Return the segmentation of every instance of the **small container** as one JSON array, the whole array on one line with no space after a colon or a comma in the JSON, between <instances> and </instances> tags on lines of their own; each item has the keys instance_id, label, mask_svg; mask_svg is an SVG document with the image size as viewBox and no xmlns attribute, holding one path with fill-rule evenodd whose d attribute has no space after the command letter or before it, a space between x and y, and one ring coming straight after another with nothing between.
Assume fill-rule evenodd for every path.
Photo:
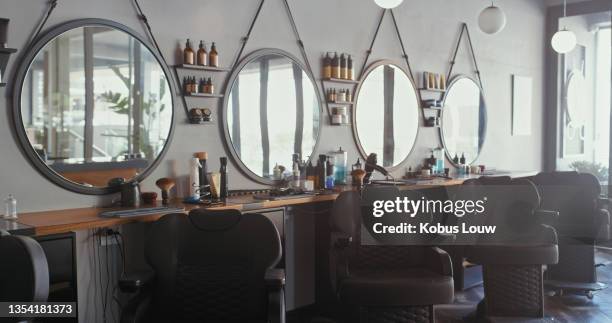
<instances>
[{"instance_id":1,"label":"small container","mask_svg":"<svg viewBox=\"0 0 612 323\"><path fill-rule=\"evenodd\" d=\"M5 209L4 218L7 219L17 219L17 201L13 196L12 194L9 194L7 199L5 201Z\"/></svg>"},{"instance_id":2,"label":"small container","mask_svg":"<svg viewBox=\"0 0 612 323\"><path fill-rule=\"evenodd\" d=\"M347 152L340 147L339 150L333 152L334 166L334 176L335 184L346 184L347 168Z\"/></svg>"},{"instance_id":3,"label":"small container","mask_svg":"<svg viewBox=\"0 0 612 323\"><path fill-rule=\"evenodd\" d=\"M332 124L336 125L343 124L343 119L342 115L338 114L333 114L332 117L332 121L331 119Z\"/></svg>"}]
</instances>

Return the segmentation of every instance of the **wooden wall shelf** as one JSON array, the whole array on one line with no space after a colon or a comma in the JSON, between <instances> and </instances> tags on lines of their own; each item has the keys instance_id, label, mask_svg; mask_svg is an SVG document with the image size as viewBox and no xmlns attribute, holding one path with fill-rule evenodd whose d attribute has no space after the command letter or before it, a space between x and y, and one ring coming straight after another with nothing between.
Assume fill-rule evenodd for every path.
<instances>
[{"instance_id":1,"label":"wooden wall shelf","mask_svg":"<svg viewBox=\"0 0 612 323\"><path fill-rule=\"evenodd\" d=\"M359 82L355 80L351 80L334 78L324 78L321 80L328 82L342 83L353 84L358 84Z\"/></svg>"},{"instance_id":2,"label":"wooden wall shelf","mask_svg":"<svg viewBox=\"0 0 612 323\"><path fill-rule=\"evenodd\" d=\"M199 70L211 72L229 72L230 70L229 68L221 67L204 66L200 65L184 64L174 65L175 68L186 69L195 70Z\"/></svg>"},{"instance_id":3,"label":"wooden wall shelf","mask_svg":"<svg viewBox=\"0 0 612 323\"><path fill-rule=\"evenodd\" d=\"M6 72L6 68L11 55L16 52L17 52L17 49L11 48L0 48L0 76L3 76L7 74ZM0 82L0 87L3 87L7 85L5 82Z\"/></svg>"},{"instance_id":4,"label":"wooden wall shelf","mask_svg":"<svg viewBox=\"0 0 612 323\"><path fill-rule=\"evenodd\" d=\"M214 98L222 98L225 96L222 94L216 94L198 93L185 93L184 95L188 97L195 97Z\"/></svg>"},{"instance_id":5,"label":"wooden wall shelf","mask_svg":"<svg viewBox=\"0 0 612 323\"><path fill-rule=\"evenodd\" d=\"M419 88L419 91L435 92L438 93L444 93L447 91L442 89L428 88Z\"/></svg>"}]
</instances>

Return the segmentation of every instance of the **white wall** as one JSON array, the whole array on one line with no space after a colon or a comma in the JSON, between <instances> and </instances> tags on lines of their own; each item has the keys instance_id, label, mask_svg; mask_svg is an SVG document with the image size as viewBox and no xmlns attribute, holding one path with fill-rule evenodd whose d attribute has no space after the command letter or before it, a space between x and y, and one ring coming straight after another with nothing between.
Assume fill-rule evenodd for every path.
<instances>
[{"instance_id":1,"label":"white wall","mask_svg":"<svg viewBox=\"0 0 612 323\"><path fill-rule=\"evenodd\" d=\"M489 3L485 0L409 0L396 9L396 14L415 76L424 70L446 72L461 22L465 21L469 25L482 75L488 107L488 129L483 150L477 163L501 169L524 170L540 170L542 162L543 51L545 16L545 2L529 0L497 1L509 17L506 29L494 36L484 35L477 27L478 12ZM229 65L255 11L258 1L221 0L198 1L194 0L169 1L149 0L141 2L169 64L175 63L177 49L187 37L194 39L216 40L221 53L221 65ZM371 0L317 0L301 1L289 0L316 76L320 76L320 57L325 51L334 50L353 53L358 69L369 45L380 11ZM0 144L2 148L0 174L0 196L15 194L21 211L82 207L106 203L107 199L72 193L54 185L37 172L21 153L11 130L8 100L0 100L0 109L7 112L0 114ZM164 176L178 176L187 174L188 158L195 151L208 150L213 169L218 168L218 157L228 155L221 141L222 126L201 126L185 124L186 116L181 102L177 97L175 109L176 130L169 151L160 165L144 183L143 190L155 190L154 180ZM50 18L47 26L52 26L69 20L90 17L110 19L128 26L144 35L144 31L129 0L62 0ZM278 47L300 56L280 0L267 0L244 54L263 47ZM514 137L510 136L511 116L511 74L531 75L534 79L533 135L529 137ZM11 18L9 46L21 49L44 10L47 0L2 0L0 4L0 16ZM322 130L322 141L316 154L328 152L341 146L349 152L350 161L356 159L357 152L350 127L336 127L325 125ZM391 18L386 16L370 61L384 58L392 59L402 66L401 52L392 27ZM421 127L415 148L404 168L420 164L431 148L439 146L439 136L435 129ZM245 178L230 164L230 188L252 188L258 186ZM454 71L473 75L466 44L464 43ZM9 72L18 60L14 55L10 61ZM11 96L7 88L1 88L0 95ZM216 121L220 110L214 108Z\"/></svg>"}]
</instances>

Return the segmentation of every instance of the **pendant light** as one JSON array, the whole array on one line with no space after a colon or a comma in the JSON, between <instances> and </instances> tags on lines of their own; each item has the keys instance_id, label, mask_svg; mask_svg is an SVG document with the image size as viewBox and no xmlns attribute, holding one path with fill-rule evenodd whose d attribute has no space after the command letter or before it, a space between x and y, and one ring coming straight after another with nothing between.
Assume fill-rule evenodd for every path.
<instances>
[{"instance_id":1,"label":"pendant light","mask_svg":"<svg viewBox=\"0 0 612 323\"><path fill-rule=\"evenodd\" d=\"M490 34L495 34L501 31L505 27L506 23L506 17L504 12L500 8L496 6L491 1L491 6L484 9L480 13L478 21L480 29L485 33Z\"/></svg>"},{"instance_id":2,"label":"pendant light","mask_svg":"<svg viewBox=\"0 0 612 323\"><path fill-rule=\"evenodd\" d=\"M392 9L400 5L403 1L404 0L374 0L375 3L382 8L387 9Z\"/></svg>"},{"instance_id":3,"label":"pendant light","mask_svg":"<svg viewBox=\"0 0 612 323\"><path fill-rule=\"evenodd\" d=\"M568 30L565 25L561 30L557 31L553 36L551 40L551 44L553 49L558 53L563 54L567 53L573 50L577 43L576 35L570 30ZM567 17L567 12L566 8L567 4L567 0L564 0L564 4L563 11L564 13L563 18Z\"/></svg>"}]
</instances>

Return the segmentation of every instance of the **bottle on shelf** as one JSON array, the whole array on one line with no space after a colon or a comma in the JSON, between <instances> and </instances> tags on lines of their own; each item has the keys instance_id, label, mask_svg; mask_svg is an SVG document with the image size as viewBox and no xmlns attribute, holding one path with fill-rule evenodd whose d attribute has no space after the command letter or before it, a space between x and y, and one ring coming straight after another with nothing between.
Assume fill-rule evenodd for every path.
<instances>
[{"instance_id":1,"label":"bottle on shelf","mask_svg":"<svg viewBox=\"0 0 612 323\"><path fill-rule=\"evenodd\" d=\"M464 153L462 153L461 158L460 156L459 162L461 165L465 165L466 161L466 159Z\"/></svg>"},{"instance_id":2,"label":"bottle on shelf","mask_svg":"<svg viewBox=\"0 0 612 323\"><path fill-rule=\"evenodd\" d=\"M442 174L444 173L445 163L444 159L445 159L444 153L444 149L442 147L438 147L433 150L434 157L436 158L435 172L434 173L438 174Z\"/></svg>"},{"instance_id":3,"label":"bottle on shelf","mask_svg":"<svg viewBox=\"0 0 612 323\"><path fill-rule=\"evenodd\" d=\"M199 190L200 192L199 171L200 166L199 159L196 157L192 157L190 161L190 177L189 175L190 181L190 197L195 200L199 200L200 196Z\"/></svg>"},{"instance_id":4,"label":"bottle on shelf","mask_svg":"<svg viewBox=\"0 0 612 323\"><path fill-rule=\"evenodd\" d=\"M185 47L183 54L185 54L183 56L184 64L188 64L193 65L195 62L195 54L192 48L191 42L190 39L187 39Z\"/></svg>"},{"instance_id":5,"label":"bottle on shelf","mask_svg":"<svg viewBox=\"0 0 612 323\"><path fill-rule=\"evenodd\" d=\"M352 94L349 89L347 89L345 90L346 96L346 101L348 102L352 102Z\"/></svg>"},{"instance_id":6,"label":"bottle on shelf","mask_svg":"<svg viewBox=\"0 0 612 323\"><path fill-rule=\"evenodd\" d=\"M347 152L342 150L341 146L338 150L333 152L334 156L334 176L335 184L346 184L347 157Z\"/></svg>"},{"instance_id":7,"label":"bottle on shelf","mask_svg":"<svg viewBox=\"0 0 612 323\"><path fill-rule=\"evenodd\" d=\"M317 179L315 168L310 160L309 160L306 167L306 180L311 183L312 183L312 188L316 188L316 184L317 182L316 177Z\"/></svg>"},{"instance_id":8,"label":"bottle on shelf","mask_svg":"<svg viewBox=\"0 0 612 323\"><path fill-rule=\"evenodd\" d=\"M354 80L354 72L353 61L351 55L348 55L347 62L347 79L350 80Z\"/></svg>"},{"instance_id":9,"label":"bottle on shelf","mask_svg":"<svg viewBox=\"0 0 612 323\"><path fill-rule=\"evenodd\" d=\"M335 161L333 156L327 156L326 168L325 189L333 189L334 187L334 165Z\"/></svg>"},{"instance_id":10,"label":"bottle on shelf","mask_svg":"<svg viewBox=\"0 0 612 323\"><path fill-rule=\"evenodd\" d=\"M215 42L212 42L211 48L209 56L209 65L212 67L218 67L219 65L218 53L216 47Z\"/></svg>"},{"instance_id":11,"label":"bottle on shelf","mask_svg":"<svg viewBox=\"0 0 612 323\"><path fill-rule=\"evenodd\" d=\"M331 68L332 70L331 63L332 60L329 54L329 52L327 52L324 58L323 63L323 78L327 79L331 78Z\"/></svg>"},{"instance_id":12,"label":"bottle on shelf","mask_svg":"<svg viewBox=\"0 0 612 323\"><path fill-rule=\"evenodd\" d=\"M208 53L206 49L205 45L203 41L200 41L199 48L197 54L197 65L204 66L208 65Z\"/></svg>"},{"instance_id":13,"label":"bottle on shelf","mask_svg":"<svg viewBox=\"0 0 612 323\"><path fill-rule=\"evenodd\" d=\"M198 158L200 164L199 171L200 196L205 196L209 195L210 191L209 181L207 176L208 172L207 164L208 154L207 152L197 152L194 156Z\"/></svg>"},{"instance_id":14,"label":"bottle on shelf","mask_svg":"<svg viewBox=\"0 0 612 323\"><path fill-rule=\"evenodd\" d=\"M204 78L200 78L198 88L200 93L208 93L207 91L207 87L206 80Z\"/></svg>"},{"instance_id":15,"label":"bottle on shelf","mask_svg":"<svg viewBox=\"0 0 612 323\"><path fill-rule=\"evenodd\" d=\"M208 88L208 92L206 93L210 94L214 94L215 90L214 92L214 86L210 77L209 76L207 83Z\"/></svg>"},{"instance_id":16,"label":"bottle on shelf","mask_svg":"<svg viewBox=\"0 0 612 323\"><path fill-rule=\"evenodd\" d=\"M332 60L331 69L331 78L339 78L340 76L340 60L338 56L337 52L335 52Z\"/></svg>"},{"instance_id":17,"label":"bottle on shelf","mask_svg":"<svg viewBox=\"0 0 612 323\"><path fill-rule=\"evenodd\" d=\"M346 57L344 53L341 54L340 63L340 78L343 79L348 79L347 66L347 62Z\"/></svg>"},{"instance_id":18,"label":"bottle on shelf","mask_svg":"<svg viewBox=\"0 0 612 323\"><path fill-rule=\"evenodd\" d=\"M319 155L319 160L317 166L317 184L319 185L315 185L316 190L317 189L325 189L326 180L327 176L327 156L323 154Z\"/></svg>"},{"instance_id":19,"label":"bottle on shelf","mask_svg":"<svg viewBox=\"0 0 612 323\"><path fill-rule=\"evenodd\" d=\"M340 90L339 95L338 93L337 101L340 102L346 102L346 94L344 90Z\"/></svg>"},{"instance_id":20,"label":"bottle on shelf","mask_svg":"<svg viewBox=\"0 0 612 323\"><path fill-rule=\"evenodd\" d=\"M227 198L229 194L228 183L227 161L227 157L220 157L220 198L223 200Z\"/></svg>"}]
</instances>

